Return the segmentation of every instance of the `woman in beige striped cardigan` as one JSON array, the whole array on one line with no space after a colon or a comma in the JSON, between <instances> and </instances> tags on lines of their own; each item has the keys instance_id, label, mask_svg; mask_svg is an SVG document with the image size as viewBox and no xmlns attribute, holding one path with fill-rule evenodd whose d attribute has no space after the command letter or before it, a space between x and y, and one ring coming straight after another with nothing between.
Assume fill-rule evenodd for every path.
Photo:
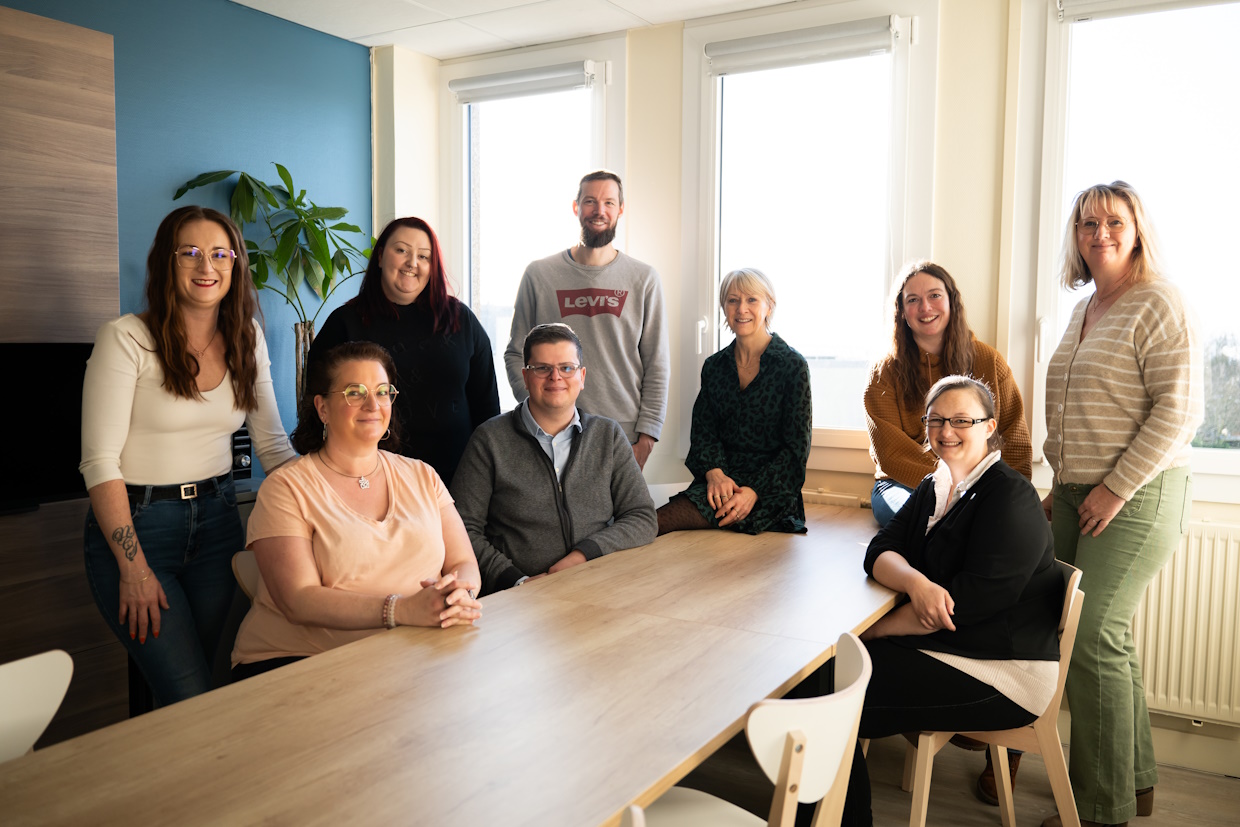
<instances>
[{"instance_id":1,"label":"woman in beige striped cardigan","mask_svg":"<svg viewBox=\"0 0 1240 827\"><path fill-rule=\"evenodd\" d=\"M1141 671L1129 627L1137 605L1151 579L1172 555L1186 527L1191 499L1190 442L1203 416L1202 359L1190 314L1178 290L1163 278L1155 239L1137 194L1128 184L1118 181L1089 188L1078 195L1065 234L1062 281L1071 291L1092 283L1095 291L1079 303L1048 368L1046 402L1047 436L1045 455L1054 471L1054 487L1042 504L1052 524L1057 557L1082 569L1085 602L1066 688L1072 713L1070 775L1082 825L1126 824L1132 816L1150 814L1157 775ZM1058 815L1044 821L1044 827L1059 827Z\"/></svg>"}]
</instances>

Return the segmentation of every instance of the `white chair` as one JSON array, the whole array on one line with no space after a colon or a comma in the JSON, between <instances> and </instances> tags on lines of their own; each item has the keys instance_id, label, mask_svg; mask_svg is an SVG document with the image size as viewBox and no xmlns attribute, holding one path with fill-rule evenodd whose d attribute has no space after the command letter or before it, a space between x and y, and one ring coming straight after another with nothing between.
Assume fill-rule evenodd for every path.
<instances>
[{"instance_id":1,"label":"white chair","mask_svg":"<svg viewBox=\"0 0 1240 827\"><path fill-rule=\"evenodd\" d=\"M239 586L252 603L257 592L261 576L253 552L249 550L244 550L234 554L232 560L232 569Z\"/></svg>"},{"instance_id":2,"label":"white chair","mask_svg":"<svg viewBox=\"0 0 1240 827\"><path fill-rule=\"evenodd\" d=\"M1057 727L1057 720L1080 617L1084 596L1079 587L1081 571L1061 561L1056 561L1067 586L1059 625L1060 637L1060 660L1055 693L1045 712L1031 724L1021 728L999 731L965 732L966 736L989 744L991 761L995 771L1002 823L1006 827L1014 827L1015 821L1007 749L1017 749L1042 755L1058 811L1065 827L1081 827L1070 784L1067 767ZM934 757L956 733L950 732L921 732L916 746L907 747L902 788L913 792L910 827L925 827L930 783Z\"/></svg>"},{"instance_id":3,"label":"white chair","mask_svg":"<svg viewBox=\"0 0 1240 827\"><path fill-rule=\"evenodd\" d=\"M646 827L646 823L643 810L636 805L632 805L625 810L621 816L620 827Z\"/></svg>"},{"instance_id":4,"label":"white chair","mask_svg":"<svg viewBox=\"0 0 1240 827\"><path fill-rule=\"evenodd\" d=\"M72 658L63 650L52 650L37 655L0 665L0 763L28 753L45 730L58 710L68 688L73 671Z\"/></svg>"},{"instance_id":5,"label":"white chair","mask_svg":"<svg viewBox=\"0 0 1240 827\"><path fill-rule=\"evenodd\" d=\"M675 787L651 805L645 812L648 827L700 825L704 827L752 827L766 823L771 827L790 827L794 822L798 803L820 802L814 815L814 827L840 824L864 697L871 675L871 662L865 647L855 635L848 633L840 637L835 650L835 694L810 699L761 701L749 709L745 726L749 743L756 760L776 788L767 822L738 807L701 791Z\"/></svg>"}]
</instances>

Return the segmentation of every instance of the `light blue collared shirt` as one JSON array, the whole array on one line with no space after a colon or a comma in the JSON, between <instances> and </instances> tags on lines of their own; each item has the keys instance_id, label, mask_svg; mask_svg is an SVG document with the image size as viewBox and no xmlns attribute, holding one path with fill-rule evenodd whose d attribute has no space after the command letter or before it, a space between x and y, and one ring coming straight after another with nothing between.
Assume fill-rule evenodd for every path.
<instances>
[{"instance_id":1,"label":"light blue collared shirt","mask_svg":"<svg viewBox=\"0 0 1240 827\"><path fill-rule=\"evenodd\" d=\"M548 434L539 426L529 410L529 402L528 398L520 404L522 421L527 430L537 441L553 464L558 480L562 482L563 474L571 449L573 429L581 433L582 427L579 412L574 406L573 420L561 432L554 436Z\"/></svg>"}]
</instances>

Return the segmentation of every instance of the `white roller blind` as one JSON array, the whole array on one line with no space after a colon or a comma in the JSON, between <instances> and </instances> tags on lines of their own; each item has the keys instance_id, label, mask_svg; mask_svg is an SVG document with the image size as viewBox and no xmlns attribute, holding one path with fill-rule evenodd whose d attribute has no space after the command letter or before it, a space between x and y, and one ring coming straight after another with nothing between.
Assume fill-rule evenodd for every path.
<instances>
[{"instance_id":1,"label":"white roller blind","mask_svg":"<svg viewBox=\"0 0 1240 827\"><path fill-rule=\"evenodd\" d=\"M1234 0L1056 0L1060 22L1071 22L1180 8L1234 2Z\"/></svg>"},{"instance_id":2,"label":"white roller blind","mask_svg":"<svg viewBox=\"0 0 1240 827\"><path fill-rule=\"evenodd\" d=\"M464 104L544 93L592 87L595 79L595 62L588 60L452 80L447 85L460 104Z\"/></svg>"},{"instance_id":3,"label":"white roller blind","mask_svg":"<svg viewBox=\"0 0 1240 827\"><path fill-rule=\"evenodd\" d=\"M856 57L892 51L898 31L898 17L882 16L868 19L708 43L704 47L711 73L717 75L777 68L801 64Z\"/></svg>"}]
</instances>

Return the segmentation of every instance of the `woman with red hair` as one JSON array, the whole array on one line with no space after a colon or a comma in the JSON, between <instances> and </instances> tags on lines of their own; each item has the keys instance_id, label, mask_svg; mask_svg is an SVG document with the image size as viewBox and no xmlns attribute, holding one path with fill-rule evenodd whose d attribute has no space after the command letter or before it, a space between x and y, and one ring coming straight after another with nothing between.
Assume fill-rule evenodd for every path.
<instances>
[{"instance_id":1,"label":"woman with red hair","mask_svg":"<svg viewBox=\"0 0 1240 827\"><path fill-rule=\"evenodd\" d=\"M451 483L459 460L475 427L500 412L491 341L471 310L449 293L441 248L433 229L419 217L396 218L385 227L375 243L358 296L331 313L310 349L309 362L320 358L335 345L351 341L371 341L390 351L398 374L394 381L402 391L395 401L394 411L403 434L401 453L432 465L447 486Z\"/></svg>"}]
</instances>

